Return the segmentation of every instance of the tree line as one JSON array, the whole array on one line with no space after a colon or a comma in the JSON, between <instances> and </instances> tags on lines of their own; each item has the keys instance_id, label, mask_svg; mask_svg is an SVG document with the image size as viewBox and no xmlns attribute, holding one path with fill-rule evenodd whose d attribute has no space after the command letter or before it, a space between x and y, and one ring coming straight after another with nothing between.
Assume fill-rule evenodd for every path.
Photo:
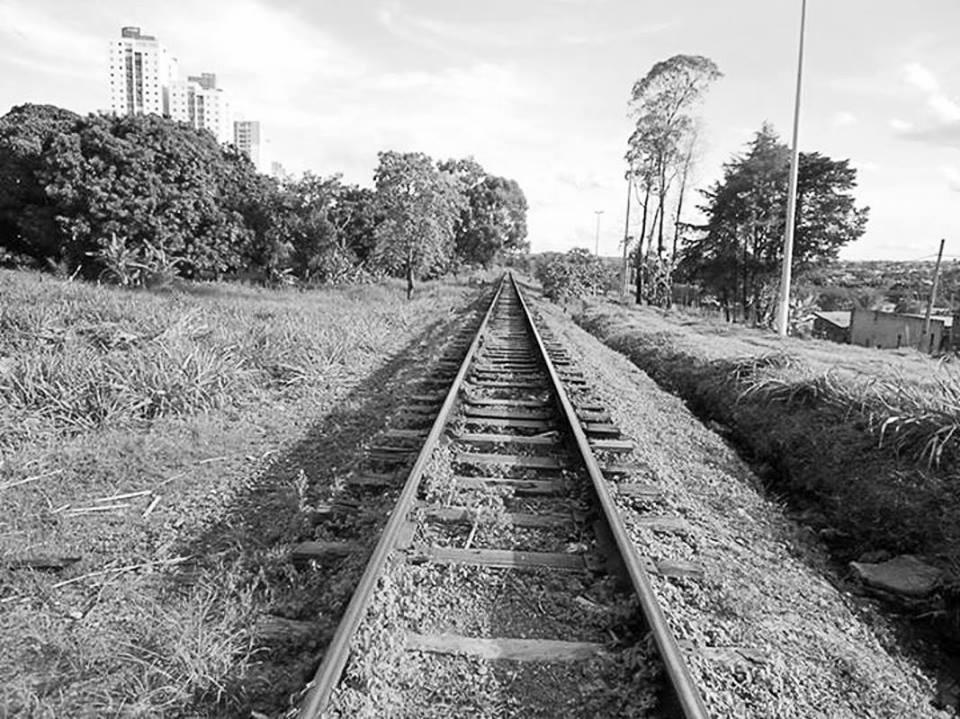
<instances>
[{"instance_id":1,"label":"tree line","mask_svg":"<svg viewBox=\"0 0 960 719\"><path fill-rule=\"evenodd\" d=\"M728 315L759 323L771 322L782 256L790 153L770 124L764 123L741 155L736 155L724 166L722 178L700 192L703 202L698 206L704 222L683 222L686 195L697 152L700 122L695 111L712 84L724 76L713 61L703 56L677 55L655 64L632 88L627 105L634 123L625 154L631 197L639 206L640 220L636 237L626 237L635 272L635 302L669 306L674 281L693 283L716 298ZM870 209L858 207L852 192L857 186L857 173L847 160L835 160L815 151L800 153L793 263L801 272L836 260L840 247L863 236Z\"/></svg>"},{"instance_id":2,"label":"tree line","mask_svg":"<svg viewBox=\"0 0 960 719\"><path fill-rule=\"evenodd\" d=\"M249 160L233 146L221 146L209 132L153 115L114 117L102 115L81 116L51 105L18 105L0 120L0 264L53 269L60 273L136 286L158 276L203 279L246 277L267 281L333 282L387 274L406 278L409 297L415 280L443 274L470 264L489 266L498 257L527 251L525 196L516 181L493 175L471 158L436 162L424 153L380 152L372 189L344 183L339 175L324 177L308 173L297 179L279 180L260 174Z\"/></svg>"}]
</instances>

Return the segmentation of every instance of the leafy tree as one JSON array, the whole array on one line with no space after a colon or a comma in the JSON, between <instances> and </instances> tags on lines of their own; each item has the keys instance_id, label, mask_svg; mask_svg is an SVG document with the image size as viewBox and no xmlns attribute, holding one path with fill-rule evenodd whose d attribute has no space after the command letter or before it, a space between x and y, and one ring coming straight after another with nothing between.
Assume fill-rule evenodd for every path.
<instances>
[{"instance_id":1,"label":"leafy tree","mask_svg":"<svg viewBox=\"0 0 960 719\"><path fill-rule=\"evenodd\" d=\"M57 138L70 132L81 117L71 112L49 105L25 104L14 108L0 120L0 246L17 255L28 257L41 264L59 260L61 240L60 229L56 221L56 205L48 196L39 175L44 158Z\"/></svg>"},{"instance_id":2,"label":"leafy tree","mask_svg":"<svg viewBox=\"0 0 960 719\"><path fill-rule=\"evenodd\" d=\"M696 281L716 295L725 308L738 302L744 317L752 316L755 322L768 320L781 261L785 222L789 164L789 150L778 138L771 126L765 124L748 147L746 154L725 165L723 179L703 193L708 202L702 209L708 219L700 237L688 242L684 248L679 270L682 276ZM868 208L857 208L851 191L856 187L856 173L847 160L833 160L816 152L801 153L798 174L798 205L793 264L800 271L834 260L842 246L860 237L864 233L868 215Z\"/></svg>"},{"instance_id":3,"label":"leafy tree","mask_svg":"<svg viewBox=\"0 0 960 719\"><path fill-rule=\"evenodd\" d=\"M715 63L707 57L680 54L656 63L646 75L633 85L629 105L635 124L628 145L627 160L642 198L643 216L640 238L641 246L647 229L646 223L651 196L657 200L651 235L657 236L657 257L662 259L664 251L664 229L667 211L667 198L674 179L679 174L682 180L675 230L675 236L679 226L679 218L696 136L695 121L690 112L703 96L711 83L722 76ZM644 254L639 251L636 255L637 267L637 302L642 301Z\"/></svg>"},{"instance_id":4,"label":"leafy tree","mask_svg":"<svg viewBox=\"0 0 960 719\"><path fill-rule=\"evenodd\" d=\"M389 272L406 278L408 300L412 295L415 279L444 270L452 261L454 254L454 227L461 208L461 197L452 178L438 170L428 156L422 153L401 153L389 151L379 153L379 163L375 173L376 210L384 219L375 229L376 244L374 253L377 262Z\"/></svg>"},{"instance_id":5,"label":"leafy tree","mask_svg":"<svg viewBox=\"0 0 960 719\"><path fill-rule=\"evenodd\" d=\"M526 240L526 199L518 183L514 180L490 175L472 158L457 160L449 160L439 165L440 170L451 175L455 178L464 201L455 229L456 254L460 261L482 264L487 269L498 254L510 254L528 252L529 244Z\"/></svg>"},{"instance_id":6,"label":"leafy tree","mask_svg":"<svg viewBox=\"0 0 960 719\"><path fill-rule=\"evenodd\" d=\"M130 246L139 247L149 243L182 260L186 275L211 276L240 269L244 249L255 237L240 211L250 202L242 196L256 181L255 169L240 153L222 148L210 133L152 115L113 118L91 116L78 121L72 134L59 136L45 155L39 175L48 196L58 206L56 220L64 237L62 257L72 266L82 265L115 235L125 238Z\"/></svg>"}]
</instances>

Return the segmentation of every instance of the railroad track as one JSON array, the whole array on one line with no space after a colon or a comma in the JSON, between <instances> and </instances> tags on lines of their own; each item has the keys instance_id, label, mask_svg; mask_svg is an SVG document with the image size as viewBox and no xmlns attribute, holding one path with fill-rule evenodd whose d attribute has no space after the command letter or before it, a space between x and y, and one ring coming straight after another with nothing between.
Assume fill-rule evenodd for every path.
<instances>
[{"instance_id":1,"label":"railroad track","mask_svg":"<svg viewBox=\"0 0 960 719\"><path fill-rule=\"evenodd\" d=\"M399 684L380 691L391 703L379 706L384 716L643 716L705 717L709 716L654 594L650 574L686 574L696 569L649 562L632 543L613 499L614 492L654 500L657 488L634 480L637 469L624 459L633 449L591 394L589 383L546 329L538 325L511 275L503 278L475 335L457 339L425 391L410 398L411 426L389 431L366 455L367 470L353 481L373 491L402 481L396 505L300 706L300 717L349 716L358 711L355 697L377 684ZM295 558L306 562L346 548L306 541L295 550Z\"/></svg>"}]
</instances>

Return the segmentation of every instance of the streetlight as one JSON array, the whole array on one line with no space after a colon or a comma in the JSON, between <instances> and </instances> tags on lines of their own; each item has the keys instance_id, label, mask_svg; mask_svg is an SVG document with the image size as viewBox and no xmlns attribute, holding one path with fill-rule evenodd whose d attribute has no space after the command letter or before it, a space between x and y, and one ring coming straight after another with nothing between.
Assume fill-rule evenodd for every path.
<instances>
[{"instance_id":1,"label":"streetlight","mask_svg":"<svg viewBox=\"0 0 960 719\"><path fill-rule=\"evenodd\" d=\"M783 251L782 270L777 326L778 334L786 337L788 329L789 305L792 265L792 257L795 221L799 155L798 142L798 133L800 106L806 8L806 0L802 0L799 51L793 128L791 164L789 180L786 222Z\"/></svg>"},{"instance_id":2,"label":"streetlight","mask_svg":"<svg viewBox=\"0 0 960 719\"><path fill-rule=\"evenodd\" d=\"M595 256L598 256L599 240L600 221L600 217L604 212L604 210L595 210L596 218L596 227L595 250Z\"/></svg>"}]
</instances>

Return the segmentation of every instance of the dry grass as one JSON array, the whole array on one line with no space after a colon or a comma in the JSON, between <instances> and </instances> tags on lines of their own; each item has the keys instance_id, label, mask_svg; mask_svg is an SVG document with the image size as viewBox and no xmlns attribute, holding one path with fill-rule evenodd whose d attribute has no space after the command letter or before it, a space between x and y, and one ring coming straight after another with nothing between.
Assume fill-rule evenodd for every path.
<instances>
[{"instance_id":1,"label":"dry grass","mask_svg":"<svg viewBox=\"0 0 960 719\"><path fill-rule=\"evenodd\" d=\"M399 283L303 292L224 285L187 286L161 293L104 288L0 270L0 716L241 716L254 709L276 715L301 683L338 608L349 595L352 565L336 575L294 572L286 555L291 542L310 535L310 508L329 493L361 445L384 423L384 413L400 399L407 371L423 371L424 356L406 356L425 339L430 342L459 316L474 292L468 285L423 284L408 304ZM309 642L264 641L254 627L267 614L315 623ZM28 556L77 556L81 562L63 571L47 572L13 568L9 561Z\"/></svg>"},{"instance_id":2,"label":"dry grass","mask_svg":"<svg viewBox=\"0 0 960 719\"><path fill-rule=\"evenodd\" d=\"M729 427L735 440L757 460L770 466L777 477L776 491L798 491L816 496L827 524L842 532L841 556L854 557L867 548L917 552L948 557L948 564L960 567L960 535L950 519L960 507L960 488L953 480L960 454L960 376L951 364L933 360L912 350L881 351L817 340L783 339L772 334L696 317L594 302L577 318L584 326L614 348L624 352L657 381L684 398L697 413Z\"/></svg>"}]
</instances>

